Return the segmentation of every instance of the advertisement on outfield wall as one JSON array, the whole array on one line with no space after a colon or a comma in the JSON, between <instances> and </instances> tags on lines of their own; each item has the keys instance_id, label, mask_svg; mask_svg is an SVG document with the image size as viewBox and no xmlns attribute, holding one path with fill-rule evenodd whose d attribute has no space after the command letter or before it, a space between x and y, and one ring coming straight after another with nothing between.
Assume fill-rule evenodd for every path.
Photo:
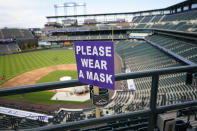
<instances>
[{"instance_id":1,"label":"advertisement on outfield wall","mask_svg":"<svg viewBox=\"0 0 197 131\"><path fill-rule=\"evenodd\" d=\"M76 59L78 74L78 80L83 83L96 86L103 88L114 90L115 88L114 66L114 43L111 41L76 41L75 44L75 51Z\"/></svg>"}]
</instances>

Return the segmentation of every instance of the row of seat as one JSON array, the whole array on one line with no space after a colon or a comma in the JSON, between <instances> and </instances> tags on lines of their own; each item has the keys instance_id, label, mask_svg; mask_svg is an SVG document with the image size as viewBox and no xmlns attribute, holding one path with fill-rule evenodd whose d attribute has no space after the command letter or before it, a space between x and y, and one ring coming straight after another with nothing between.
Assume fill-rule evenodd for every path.
<instances>
[{"instance_id":1,"label":"row of seat","mask_svg":"<svg viewBox=\"0 0 197 131\"><path fill-rule=\"evenodd\" d=\"M194 11L188 11L181 13L174 14L168 15L162 15L144 16L137 16L133 18L132 23L133 23L130 28L132 29L139 28L155 28L172 30L183 31L193 32L197 32L197 26L196 22L194 22L197 18L197 10L192 10Z\"/></svg>"},{"instance_id":2,"label":"row of seat","mask_svg":"<svg viewBox=\"0 0 197 131\"><path fill-rule=\"evenodd\" d=\"M167 55L143 41L129 40L123 41L125 40L121 41L120 41L115 44L115 48L116 52L120 55L123 60L125 67L125 69L129 68L132 72L147 70L158 69L170 67L183 65L183 64ZM158 95L157 104L159 106L163 105L179 103L183 101L187 101L192 100L197 98L194 92L196 92L197 90L194 88L190 86L185 84L186 77L185 79L186 74L184 73L177 73L179 74L164 75L160 76L159 83ZM134 98L133 103L128 104L126 110L127 108L129 112L130 111L132 110L128 107L135 106L134 110L147 108L149 105L151 82L152 78L150 77L144 77L146 78L142 78L134 79L134 81L136 89L134 93ZM186 53L188 51L192 51L184 48L186 47L183 45L180 46L180 42L177 46L172 46L172 42L169 42L166 46L170 47L170 49L174 49L181 48L181 49L177 51L181 53L180 54ZM161 41L160 38L158 41L164 45L164 44L168 42L165 40ZM193 51L194 49L196 47L193 47ZM153 37L155 36L151 36L151 38Z\"/></svg>"},{"instance_id":3,"label":"row of seat","mask_svg":"<svg viewBox=\"0 0 197 131\"><path fill-rule=\"evenodd\" d=\"M161 35L154 35L147 37L147 39L165 48L170 51L174 52L174 53L183 57L188 60L192 61L193 62L197 62L197 46L195 44L188 42L182 41L172 37Z\"/></svg>"},{"instance_id":4,"label":"row of seat","mask_svg":"<svg viewBox=\"0 0 197 131\"><path fill-rule=\"evenodd\" d=\"M82 120L88 119L95 118L95 110L91 108L87 110L76 111L62 110L59 111L53 115L54 117L49 121L54 124L58 124L62 122L72 122ZM102 112L101 111L101 116L103 116Z\"/></svg>"},{"instance_id":5,"label":"row of seat","mask_svg":"<svg viewBox=\"0 0 197 131\"><path fill-rule=\"evenodd\" d=\"M20 51L20 48L17 43L10 43L8 44L0 44L0 54L5 54L9 52L16 52Z\"/></svg>"},{"instance_id":6,"label":"row of seat","mask_svg":"<svg viewBox=\"0 0 197 131\"><path fill-rule=\"evenodd\" d=\"M147 131L148 129L148 117L146 116L142 116L144 117L138 117L122 120L110 122L105 124L96 126L97 127L93 127L78 129L74 129L70 131L90 131L94 130L99 131L121 131L125 130L134 131Z\"/></svg>"},{"instance_id":7,"label":"row of seat","mask_svg":"<svg viewBox=\"0 0 197 131\"><path fill-rule=\"evenodd\" d=\"M32 120L27 118L23 118L19 117L6 115L4 114L0 114L0 130L10 130L15 129L13 130L24 129L33 128L42 126L47 125L47 123L37 120Z\"/></svg>"},{"instance_id":8,"label":"row of seat","mask_svg":"<svg viewBox=\"0 0 197 131\"><path fill-rule=\"evenodd\" d=\"M155 22L160 22L173 21L177 21L192 20L197 19L197 14L196 16L197 10L193 10L191 11L187 11L180 13L165 15L160 15L144 16L137 16L133 18L132 22L136 23L140 23Z\"/></svg>"},{"instance_id":9,"label":"row of seat","mask_svg":"<svg viewBox=\"0 0 197 131\"><path fill-rule=\"evenodd\" d=\"M33 34L29 31L24 29L0 29L0 39L15 38L34 38Z\"/></svg>"},{"instance_id":10,"label":"row of seat","mask_svg":"<svg viewBox=\"0 0 197 131\"><path fill-rule=\"evenodd\" d=\"M93 40L108 39L112 39L112 35L110 34L101 34L97 35L85 35L69 36L48 36L42 37L42 40L45 41L54 41L63 40L61 41L66 40ZM113 38L116 39L127 39L127 35L123 34L114 34Z\"/></svg>"},{"instance_id":11,"label":"row of seat","mask_svg":"<svg viewBox=\"0 0 197 131\"><path fill-rule=\"evenodd\" d=\"M70 27L61 28L47 29L42 29L43 32L49 33L64 32L71 32L84 31L84 32L88 31L92 31L107 30L112 30L113 27L114 30L127 29L131 26L122 26L108 25L104 26L106 25L99 26L101 25L98 26L89 26L85 27L87 26L75 27L76 26Z\"/></svg>"}]
</instances>

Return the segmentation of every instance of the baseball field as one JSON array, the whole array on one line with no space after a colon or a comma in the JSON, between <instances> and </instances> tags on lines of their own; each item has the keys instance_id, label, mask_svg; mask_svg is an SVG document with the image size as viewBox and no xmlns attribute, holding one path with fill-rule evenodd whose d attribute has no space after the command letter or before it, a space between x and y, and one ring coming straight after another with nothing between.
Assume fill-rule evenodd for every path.
<instances>
[{"instance_id":1,"label":"baseball field","mask_svg":"<svg viewBox=\"0 0 197 131\"><path fill-rule=\"evenodd\" d=\"M75 58L74 51L72 50L47 50L45 51L39 51L27 53L10 55L4 56L0 56L0 77L4 76L6 80L6 81L11 79L25 72L40 68L45 67L56 65L65 64L74 64L75 62ZM2 85L2 82L1 83Z\"/></svg>"},{"instance_id":2,"label":"baseball field","mask_svg":"<svg viewBox=\"0 0 197 131\"><path fill-rule=\"evenodd\" d=\"M1 88L4 88L12 86L18 86L30 84L41 83L56 81L59 81L59 77L60 78L64 76L71 76L73 80L74 79L77 79L76 63L75 59L74 50L47 50L43 51L38 51L26 53L3 56L0 56L0 78L4 77L6 82L0 81ZM91 101L82 102L60 101L53 101L49 99L55 94L55 92L51 92L43 91L41 92L37 92L25 94L9 96L5 97L7 98L19 100L39 103L48 104L59 104L66 103L83 104Z\"/></svg>"}]
</instances>

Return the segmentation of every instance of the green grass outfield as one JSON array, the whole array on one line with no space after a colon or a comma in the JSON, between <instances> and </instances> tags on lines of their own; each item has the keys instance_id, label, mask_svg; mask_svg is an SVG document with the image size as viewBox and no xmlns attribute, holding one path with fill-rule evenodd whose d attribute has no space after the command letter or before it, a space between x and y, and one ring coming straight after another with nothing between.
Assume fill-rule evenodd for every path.
<instances>
[{"instance_id":1,"label":"green grass outfield","mask_svg":"<svg viewBox=\"0 0 197 131\"><path fill-rule=\"evenodd\" d=\"M8 80L23 73L36 69L55 65L66 64L72 64L76 63L74 52L74 50L47 50L45 51L39 51L27 53L20 54L16 54L4 56L0 56L0 77L5 76L7 81ZM65 103L70 104L81 104L88 103L91 101L90 100L83 102L62 101L54 101L50 100L53 95L56 93L52 92L49 92L43 91L41 92L36 92L18 95L7 96L6 98L8 98L25 101L47 104L61 104ZM63 76L70 76L74 79L78 78L77 77L77 71L54 71L37 81L37 83L49 82L54 81L59 81L59 78ZM2 84L0 81L0 85Z\"/></svg>"},{"instance_id":2,"label":"green grass outfield","mask_svg":"<svg viewBox=\"0 0 197 131\"><path fill-rule=\"evenodd\" d=\"M4 56L0 56L0 78L5 75L6 81L14 77L26 72L36 69L40 68L45 67L56 65L65 64L72 64L76 63L74 52L74 50L48 50L44 51L39 51L27 53L10 55ZM0 86L2 83L3 82L0 82Z\"/></svg>"},{"instance_id":3,"label":"green grass outfield","mask_svg":"<svg viewBox=\"0 0 197 131\"><path fill-rule=\"evenodd\" d=\"M75 59L74 50L48 50L46 51L40 51L21 54L17 54L5 56L0 56L0 76L1 78L4 74L6 76L6 80L8 80L25 72L44 67L63 64L72 64L76 63ZM39 103L48 104L81 104L88 103L91 101L89 100L88 100L84 102L64 101L54 101L49 99L56 93L52 92L43 91L41 92L36 92L18 95L7 96L6 98L24 101ZM77 79L77 71L68 71L58 70L50 73L39 80L38 79L37 83L42 83L55 81L59 81L59 79L63 76L71 76L73 80L74 79Z\"/></svg>"},{"instance_id":4,"label":"green grass outfield","mask_svg":"<svg viewBox=\"0 0 197 131\"><path fill-rule=\"evenodd\" d=\"M36 103L49 104L83 104L91 102L88 100L84 102L67 101L58 101L50 100L55 94L55 92L51 92L43 91L41 92L37 92L24 94L18 95L7 96L6 98L8 98L18 100L32 102ZM74 79L77 79L77 71L72 71L56 70L58 71L54 71L43 77L36 82L39 83L43 83L48 82L59 81L59 77L60 78L64 76L71 76L73 80Z\"/></svg>"},{"instance_id":5,"label":"green grass outfield","mask_svg":"<svg viewBox=\"0 0 197 131\"><path fill-rule=\"evenodd\" d=\"M66 101L50 100L53 95L56 93L52 92L49 92L44 91L40 92L37 92L24 94L18 95L7 96L4 98L8 98L11 99L24 101L37 103L48 104L83 104L91 102L91 100L88 100L84 102L67 101Z\"/></svg>"},{"instance_id":6,"label":"green grass outfield","mask_svg":"<svg viewBox=\"0 0 197 131\"><path fill-rule=\"evenodd\" d=\"M48 82L59 81L60 78L64 76L69 76L73 78L71 79L78 79L77 75L77 71L69 71L61 70L57 70L55 71L54 71L45 76L35 82L38 83L44 83Z\"/></svg>"}]
</instances>

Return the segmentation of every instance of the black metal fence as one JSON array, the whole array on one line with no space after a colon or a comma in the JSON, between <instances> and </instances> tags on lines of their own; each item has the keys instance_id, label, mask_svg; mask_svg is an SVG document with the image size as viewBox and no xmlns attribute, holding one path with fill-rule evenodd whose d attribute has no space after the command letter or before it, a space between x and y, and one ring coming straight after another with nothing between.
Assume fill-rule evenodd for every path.
<instances>
[{"instance_id":1,"label":"black metal fence","mask_svg":"<svg viewBox=\"0 0 197 131\"><path fill-rule=\"evenodd\" d=\"M167 111L179 109L193 106L197 106L197 100L183 103L179 104L170 105L166 106L156 107L159 77L160 75L176 73L185 72L197 72L197 65L186 65L188 66L183 66L166 68L154 70L147 71L137 72L118 74L115 75L115 80L118 81L122 80L139 78L144 77L152 77L151 95L150 100L150 107L148 110L144 110L138 111L122 114L115 115L104 117L98 119L94 118L94 119L83 120L75 122L71 122L60 124L47 126L31 129L26 129L29 130L33 130L38 131L45 130L49 131L66 130L77 128L81 128L110 122L127 118L143 116L149 116L149 125L148 129L149 131L153 131L156 125L156 122L157 114ZM52 82L48 83L31 85L18 87L1 88L0 91L0 96L5 96L18 94L23 93L33 92L47 90L62 88L75 87L73 86L85 85L75 80L69 80L71 81L56 82Z\"/></svg>"}]
</instances>

